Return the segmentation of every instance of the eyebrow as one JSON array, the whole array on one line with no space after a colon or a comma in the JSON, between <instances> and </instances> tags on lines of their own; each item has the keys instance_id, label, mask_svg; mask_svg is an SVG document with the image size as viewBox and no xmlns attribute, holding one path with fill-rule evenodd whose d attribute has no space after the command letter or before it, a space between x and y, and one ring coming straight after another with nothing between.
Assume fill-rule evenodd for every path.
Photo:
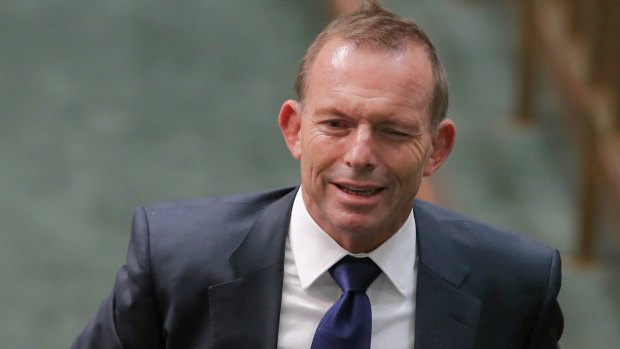
<instances>
[{"instance_id":1,"label":"eyebrow","mask_svg":"<svg viewBox=\"0 0 620 349\"><path fill-rule=\"evenodd\" d=\"M339 116L348 117L347 113L343 112L337 105L329 105L327 106L321 107L317 109L316 110L316 114L322 115L327 114L334 114Z\"/></svg>"}]
</instances>

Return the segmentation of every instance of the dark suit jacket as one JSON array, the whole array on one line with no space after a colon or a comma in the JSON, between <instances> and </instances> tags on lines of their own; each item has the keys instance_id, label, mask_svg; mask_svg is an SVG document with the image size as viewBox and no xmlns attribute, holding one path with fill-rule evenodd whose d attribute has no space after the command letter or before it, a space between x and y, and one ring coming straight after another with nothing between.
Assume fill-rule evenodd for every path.
<instances>
[{"instance_id":1,"label":"dark suit jacket","mask_svg":"<svg viewBox=\"0 0 620 349\"><path fill-rule=\"evenodd\" d=\"M72 348L232 348L276 348L283 278L284 251L295 187L265 193L191 201L167 202L139 208L135 211L127 261L118 273L112 295L103 302L98 313L73 344ZM418 241L419 264L417 281L415 349L516 348L555 348L563 328L563 318L556 299L560 286L560 260L558 252L526 238L493 228L426 202L415 200L414 207Z\"/></svg>"}]
</instances>

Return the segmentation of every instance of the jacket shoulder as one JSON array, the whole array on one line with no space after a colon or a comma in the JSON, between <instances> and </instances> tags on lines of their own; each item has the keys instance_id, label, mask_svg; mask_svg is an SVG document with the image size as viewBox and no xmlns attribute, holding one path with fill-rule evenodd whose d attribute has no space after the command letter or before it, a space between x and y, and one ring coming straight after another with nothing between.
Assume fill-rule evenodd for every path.
<instances>
[{"instance_id":1,"label":"jacket shoulder","mask_svg":"<svg viewBox=\"0 0 620 349\"><path fill-rule=\"evenodd\" d=\"M488 287L503 285L512 288L511 292L522 292L538 290L540 295L546 287L551 273L559 271L559 255L557 251L543 243L519 233L488 224L448 209L429 203L416 201L417 208L425 219L435 221L440 232L435 231L419 232L426 234L442 234L470 269L472 280L486 280L478 285L484 284Z\"/></svg>"},{"instance_id":2,"label":"jacket shoulder","mask_svg":"<svg viewBox=\"0 0 620 349\"><path fill-rule=\"evenodd\" d=\"M561 263L558 251L538 241L520 234L482 222L445 208L427 202L415 201L419 215L430 224L425 223L427 227L435 227L435 230L419 232L428 235L438 234L442 236L442 241L450 245L457 257L449 263L457 263L469 271L460 288L476 298L484 302L479 315L479 330L476 346L494 348L524 346L529 340L529 347L555 347L563 326L562 314L557 302L557 297L561 282ZM436 258L442 260L446 257L439 248L435 248ZM507 331L513 332L514 336L497 336Z\"/></svg>"},{"instance_id":3,"label":"jacket shoulder","mask_svg":"<svg viewBox=\"0 0 620 349\"><path fill-rule=\"evenodd\" d=\"M500 250L508 255L512 251L524 249L529 252L537 253L541 253L547 256L553 249L545 244L523 234L493 225L444 207L428 202L420 200L416 200L416 206L419 210L424 211L424 215L430 217L439 222L445 232L449 234L453 239L463 244L470 245L472 244L482 249L486 247L495 250Z\"/></svg>"},{"instance_id":4,"label":"jacket shoulder","mask_svg":"<svg viewBox=\"0 0 620 349\"><path fill-rule=\"evenodd\" d=\"M178 262L177 270L193 270L197 268L212 270L223 268L232 252L236 249L257 220L268 206L296 188L285 188L261 193L217 197L202 199L167 201L148 205L137 209L134 215L134 227L137 221L141 221L138 225L144 227L138 231L134 230L133 235L139 239L147 239L152 264L162 266L163 271Z\"/></svg>"},{"instance_id":5,"label":"jacket shoulder","mask_svg":"<svg viewBox=\"0 0 620 349\"><path fill-rule=\"evenodd\" d=\"M189 209L207 210L221 208L232 209L246 207L250 209L261 210L270 204L296 189L296 187L288 187L269 191L246 194L237 194L233 195L181 200L170 200L148 204L142 207L147 213L152 212L163 212L168 211L172 214L176 211L181 211Z\"/></svg>"}]
</instances>

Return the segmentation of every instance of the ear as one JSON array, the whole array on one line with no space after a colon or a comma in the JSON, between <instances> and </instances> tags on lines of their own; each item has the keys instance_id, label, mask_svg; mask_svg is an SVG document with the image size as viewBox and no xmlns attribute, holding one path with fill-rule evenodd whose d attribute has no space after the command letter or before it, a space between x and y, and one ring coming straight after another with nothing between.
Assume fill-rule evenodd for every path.
<instances>
[{"instance_id":1,"label":"ear","mask_svg":"<svg viewBox=\"0 0 620 349\"><path fill-rule=\"evenodd\" d=\"M301 128L301 107L298 101L288 100L283 103L278 118L279 125L285 141L290 152L293 157L298 160L301 158L300 130Z\"/></svg>"},{"instance_id":2,"label":"ear","mask_svg":"<svg viewBox=\"0 0 620 349\"><path fill-rule=\"evenodd\" d=\"M445 119L438 125L436 130L432 133L432 151L424 168L423 176L429 176L439 168L447 158L454 146L456 139L456 127L453 121Z\"/></svg>"}]
</instances>

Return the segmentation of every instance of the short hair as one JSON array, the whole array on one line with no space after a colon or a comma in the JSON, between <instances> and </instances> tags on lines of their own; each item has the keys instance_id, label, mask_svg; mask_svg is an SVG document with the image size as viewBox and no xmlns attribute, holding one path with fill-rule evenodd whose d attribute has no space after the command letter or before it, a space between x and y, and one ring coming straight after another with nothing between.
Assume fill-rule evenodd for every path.
<instances>
[{"instance_id":1,"label":"short hair","mask_svg":"<svg viewBox=\"0 0 620 349\"><path fill-rule=\"evenodd\" d=\"M377 48L392 51L400 51L410 43L418 44L425 48L429 56L433 72L434 87L429 107L431 125L433 129L445 118L448 106L448 84L445 70L439 59L435 48L429 38L418 26L415 22L403 18L379 5L376 0L364 0L361 8L357 11L345 14L336 18L321 31L307 50L301 62L295 82L295 88L298 99L302 104L306 91L311 69L320 51L327 42L334 38L339 38L352 43L359 47Z\"/></svg>"}]
</instances>

